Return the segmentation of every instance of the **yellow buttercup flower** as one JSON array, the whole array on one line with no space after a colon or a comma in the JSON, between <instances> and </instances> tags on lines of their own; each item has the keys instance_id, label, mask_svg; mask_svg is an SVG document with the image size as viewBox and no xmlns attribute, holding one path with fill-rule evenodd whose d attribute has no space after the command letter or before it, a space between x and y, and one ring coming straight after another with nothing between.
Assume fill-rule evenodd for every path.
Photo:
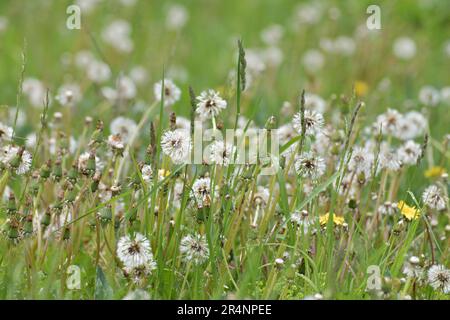
<instances>
[{"instance_id":1,"label":"yellow buttercup flower","mask_svg":"<svg viewBox=\"0 0 450 320\"><path fill-rule=\"evenodd\" d=\"M397 205L398 209L400 209L401 214L409 221L419 218L420 214L420 210L415 207L408 206L404 201L399 201Z\"/></svg>"},{"instance_id":2,"label":"yellow buttercup flower","mask_svg":"<svg viewBox=\"0 0 450 320\"><path fill-rule=\"evenodd\" d=\"M439 166L433 166L425 171L424 176L427 178L437 178L441 176L446 172L444 168Z\"/></svg>"},{"instance_id":3,"label":"yellow buttercup flower","mask_svg":"<svg viewBox=\"0 0 450 320\"><path fill-rule=\"evenodd\" d=\"M334 224L339 226L344 224L345 222L344 217L338 216L335 214L333 214L333 222ZM325 225L328 223L329 215L331 214L327 213L323 215L322 214L319 218L319 221L321 225Z\"/></svg>"},{"instance_id":4,"label":"yellow buttercup flower","mask_svg":"<svg viewBox=\"0 0 450 320\"><path fill-rule=\"evenodd\" d=\"M355 85L355 92L357 96L361 97L366 95L368 91L368 85L366 82L362 81L356 81L354 87Z\"/></svg>"}]
</instances>

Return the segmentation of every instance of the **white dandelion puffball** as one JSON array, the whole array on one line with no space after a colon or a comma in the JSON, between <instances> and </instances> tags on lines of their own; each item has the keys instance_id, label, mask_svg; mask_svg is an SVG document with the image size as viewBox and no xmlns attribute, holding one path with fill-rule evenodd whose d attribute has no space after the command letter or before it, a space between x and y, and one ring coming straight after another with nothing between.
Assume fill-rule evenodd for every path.
<instances>
[{"instance_id":1,"label":"white dandelion puffball","mask_svg":"<svg viewBox=\"0 0 450 320\"><path fill-rule=\"evenodd\" d=\"M266 65L273 67L275 67L279 66L282 62L284 58L283 52L280 48L275 46L272 46L265 49L261 52L262 58Z\"/></svg>"},{"instance_id":2,"label":"white dandelion puffball","mask_svg":"<svg viewBox=\"0 0 450 320\"><path fill-rule=\"evenodd\" d=\"M247 64L246 69L248 72L248 74L255 76L259 75L261 73L266 69L266 65L264 61L263 56L260 51L261 50L253 49L247 49L246 52L246 60Z\"/></svg>"},{"instance_id":3,"label":"white dandelion puffball","mask_svg":"<svg viewBox=\"0 0 450 320\"><path fill-rule=\"evenodd\" d=\"M71 107L80 102L82 98L81 91L81 90L78 84L72 83L70 84L66 84L62 86L59 88L57 96L56 95L55 100L57 100L61 106L66 107Z\"/></svg>"},{"instance_id":4,"label":"white dandelion puffball","mask_svg":"<svg viewBox=\"0 0 450 320\"><path fill-rule=\"evenodd\" d=\"M267 27L261 31L260 36L262 40L266 45L273 46L278 44L278 43L281 39L284 33L284 30L282 26L277 24L274 24Z\"/></svg>"},{"instance_id":5,"label":"white dandelion puffball","mask_svg":"<svg viewBox=\"0 0 450 320\"><path fill-rule=\"evenodd\" d=\"M118 78L116 85L119 98L127 99L131 99L135 98L137 90L134 82L131 78L124 76L122 76Z\"/></svg>"},{"instance_id":6,"label":"white dandelion puffball","mask_svg":"<svg viewBox=\"0 0 450 320\"><path fill-rule=\"evenodd\" d=\"M446 204L448 200L447 196L444 193L437 185L431 185L425 189L422 195L422 201L430 208L438 210L443 210L446 208Z\"/></svg>"},{"instance_id":7,"label":"white dandelion puffball","mask_svg":"<svg viewBox=\"0 0 450 320\"><path fill-rule=\"evenodd\" d=\"M32 157L31 153L24 149L12 145L8 145L3 147L0 151L0 160L5 166L10 167L15 169L16 174L22 175L28 172L31 168L32 161ZM13 164L13 160L19 158L18 164Z\"/></svg>"},{"instance_id":8,"label":"white dandelion puffball","mask_svg":"<svg viewBox=\"0 0 450 320\"><path fill-rule=\"evenodd\" d=\"M334 49L336 53L341 55L344 56L352 56L356 49L356 45L354 40L350 37L346 36L340 36L335 39L334 44Z\"/></svg>"},{"instance_id":9,"label":"white dandelion puffball","mask_svg":"<svg viewBox=\"0 0 450 320\"><path fill-rule=\"evenodd\" d=\"M117 135L109 135L107 140L107 144L114 150L118 150L120 151L124 149L125 147L121 137L120 134L115 134Z\"/></svg>"},{"instance_id":10,"label":"white dandelion puffball","mask_svg":"<svg viewBox=\"0 0 450 320\"><path fill-rule=\"evenodd\" d=\"M95 57L94 56L91 51L85 50L80 50L82 51L78 51L75 55L75 64L78 68L82 69L86 69L89 65L91 63L96 61Z\"/></svg>"},{"instance_id":11,"label":"white dandelion puffball","mask_svg":"<svg viewBox=\"0 0 450 320\"><path fill-rule=\"evenodd\" d=\"M143 235L137 232L134 237L126 236L120 238L117 244L117 255L120 260L124 265L125 267L132 268L137 267L148 264L153 261L153 256L152 254L149 240Z\"/></svg>"},{"instance_id":12,"label":"white dandelion puffball","mask_svg":"<svg viewBox=\"0 0 450 320\"><path fill-rule=\"evenodd\" d=\"M166 21L166 27L170 30L178 30L183 28L187 22L189 18L189 13L186 8L182 5L178 4L174 4L169 7L167 14Z\"/></svg>"},{"instance_id":13,"label":"white dandelion puffball","mask_svg":"<svg viewBox=\"0 0 450 320\"><path fill-rule=\"evenodd\" d=\"M311 110L315 111L322 114L325 112L326 107L326 103L324 99L318 95L314 94L306 93L305 96L305 108Z\"/></svg>"},{"instance_id":14,"label":"white dandelion puffball","mask_svg":"<svg viewBox=\"0 0 450 320\"><path fill-rule=\"evenodd\" d=\"M420 145L411 140L409 140L403 144L398 150L397 152L398 154L398 158L403 164L412 165L416 164L418 159L421 154L422 150Z\"/></svg>"},{"instance_id":15,"label":"white dandelion puffball","mask_svg":"<svg viewBox=\"0 0 450 320\"><path fill-rule=\"evenodd\" d=\"M113 135L121 134L120 135L121 138L124 144L128 143L130 138L134 135L136 130L137 130L137 125L135 121L131 119L123 117L117 117L111 122L110 126L110 130Z\"/></svg>"},{"instance_id":16,"label":"white dandelion puffball","mask_svg":"<svg viewBox=\"0 0 450 320\"><path fill-rule=\"evenodd\" d=\"M446 294L450 293L450 270L446 269L443 265L433 265L428 271L428 281L431 286L436 290L442 290L442 292Z\"/></svg>"},{"instance_id":17,"label":"white dandelion puffball","mask_svg":"<svg viewBox=\"0 0 450 320\"><path fill-rule=\"evenodd\" d=\"M190 134L185 130L181 129L177 129L172 131L166 131L161 138L161 146L163 153L169 157L173 162L177 164L182 163L188 160L190 155L191 147L191 143Z\"/></svg>"},{"instance_id":18,"label":"white dandelion puffball","mask_svg":"<svg viewBox=\"0 0 450 320\"><path fill-rule=\"evenodd\" d=\"M450 104L450 86L446 86L448 87L443 87L440 91L440 98L443 103Z\"/></svg>"},{"instance_id":19,"label":"white dandelion puffball","mask_svg":"<svg viewBox=\"0 0 450 320\"><path fill-rule=\"evenodd\" d=\"M89 153L88 151L81 154L78 159L78 169L82 172L86 170L90 156L90 151ZM104 164L97 155L96 157L95 155L95 163L96 171L100 171L103 169L104 165Z\"/></svg>"},{"instance_id":20,"label":"white dandelion puffball","mask_svg":"<svg viewBox=\"0 0 450 320\"><path fill-rule=\"evenodd\" d=\"M187 262L192 262L195 264L201 264L207 260L209 256L209 249L204 236L198 235L188 235L181 239L180 246L180 251L184 256L184 257Z\"/></svg>"},{"instance_id":21,"label":"white dandelion puffball","mask_svg":"<svg viewBox=\"0 0 450 320\"><path fill-rule=\"evenodd\" d=\"M8 26L9 22L7 18L3 16L0 16L0 32L2 32L6 30Z\"/></svg>"},{"instance_id":22,"label":"white dandelion puffball","mask_svg":"<svg viewBox=\"0 0 450 320\"><path fill-rule=\"evenodd\" d=\"M120 52L126 53L130 53L133 49L133 42L130 37L131 33L131 27L130 23L125 20L119 19L114 21L105 28L102 33L102 37L103 41L111 46Z\"/></svg>"},{"instance_id":23,"label":"white dandelion puffball","mask_svg":"<svg viewBox=\"0 0 450 320\"><path fill-rule=\"evenodd\" d=\"M304 116L305 128L305 135L310 136L315 135L321 131L324 123L323 115L313 110L305 110ZM292 123L295 130L300 134L302 133L302 124L301 113L299 112L294 115Z\"/></svg>"},{"instance_id":24,"label":"white dandelion puffball","mask_svg":"<svg viewBox=\"0 0 450 320\"><path fill-rule=\"evenodd\" d=\"M312 49L305 52L302 58L302 63L306 70L312 73L315 73L322 69L325 63L325 59L323 54L318 50L314 49Z\"/></svg>"},{"instance_id":25,"label":"white dandelion puffball","mask_svg":"<svg viewBox=\"0 0 450 320\"><path fill-rule=\"evenodd\" d=\"M316 179L320 177L324 174L326 167L325 162L323 158L317 155L312 152L306 152L297 158L294 163L297 173L302 176L307 178Z\"/></svg>"},{"instance_id":26,"label":"white dandelion puffball","mask_svg":"<svg viewBox=\"0 0 450 320\"><path fill-rule=\"evenodd\" d=\"M389 108L386 112L378 116L375 122L374 126L377 133L381 130L382 134L387 135L392 135L396 136L398 135L399 127L399 122L401 121L402 117L402 116L397 110Z\"/></svg>"},{"instance_id":27,"label":"white dandelion puffball","mask_svg":"<svg viewBox=\"0 0 450 320\"><path fill-rule=\"evenodd\" d=\"M137 0L119 0L119 1L122 5L130 7L134 6L137 2Z\"/></svg>"},{"instance_id":28,"label":"white dandelion puffball","mask_svg":"<svg viewBox=\"0 0 450 320\"><path fill-rule=\"evenodd\" d=\"M40 80L33 78L27 78L23 80L22 88L23 92L27 97L31 105L38 108L43 107L46 99L46 89L44 85Z\"/></svg>"},{"instance_id":29,"label":"white dandelion puffball","mask_svg":"<svg viewBox=\"0 0 450 320\"><path fill-rule=\"evenodd\" d=\"M404 141L413 139L417 137L422 136L426 129L428 124L426 118L420 113L415 111L411 111L406 114L399 119L397 123L397 130L394 136Z\"/></svg>"},{"instance_id":30,"label":"white dandelion puffball","mask_svg":"<svg viewBox=\"0 0 450 320\"><path fill-rule=\"evenodd\" d=\"M105 63L100 61L94 61L90 62L86 67L86 72L88 79L89 79L95 83L101 83L106 81L110 79L111 75L111 71L109 66Z\"/></svg>"},{"instance_id":31,"label":"white dandelion puffball","mask_svg":"<svg viewBox=\"0 0 450 320\"><path fill-rule=\"evenodd\" d=\"M13 135L13 128L6 125L0 122L0 143L11 140Z\"/></svg>"},{"instance_id":32,"label":"white dandelion puffball","mask_svg":"<svg viewBox=\"0 0 450 320\"><path fill-rule=\"evenodd\" d=\"M201 92L200 96L197 97L197 105L196 112L202 120L211 119L209 118L215 117L219 114L221 110L226 109L227 103L225 100L220 97L219 93L211 89L206 91Z\"/></svg>"},{"instance_id":33,"label":"white dandelion puffball","mask_svg":"<svg viewBox=\"0 0 450 320\"><path fill-rule=\"evenodd\" d=\"M351 158L348 164L348 168L353 172L356 172L357 174L364 173L367 178L371 175L372 166L374 162L374 155L371 151L366 148L361 147L357 146L353 150Z\"/></svg>"},{"instance_id":34,"label":"white dandelion puffball","mask_svg":"<svg viewBox=\"0 0 450 320\"><path fill-rule=\"evenodd\" d=\"M129 75L130 79L135 83L139 85L144 83L147 82L148 78L148 74L146 69L142 66L135 66L130 70Z\"/></svg>"},{"instance_id":35,"label":"white dandelion puffball","mask_svg":"<svg viewBox=\"0 0 450 320\"><path fill-rule=\"evenodd\" d=\"M431 86L425 86L420 89L419 94L419 101L423 104L427 106L435 107L440 101L440 95L439 91L435 88Z\"/></svg>"},{"instance_id":36,"label":"white dandelion puffball","mask_svg":"<svg viewBox=\"0 0 450 320\"><path fill-rule=\"evenodd\" d=\"M217 140L212 143L210 150L210 161L213 163L220 164L218 165L228 166L233 159L234 153L234 149L232 145L225 142L221 140Z\"/></svg>"},{"instance_id":37,"label":"white dandelion puffball","mask_svg":"<svg viewBox=\"0 0 450 320\"><path fill-rule=\"evenodd\" d=\"M207 178L198 178L193 184L191 192L191 197L197 205L200 208L209 206L210 202L210 182L211 184L210 178L206 177Z\"/></svg>"},{"instance_id":38,"label":"white dandelion puffball","mask_svg":"<svg viewBox=\"0 0 450 320\"><path fill-rule=\"evenodd\" d=\"M450 58L450 40L447 40L444 45L444 52L447 56L448 57Z\"/></svg>"},{"instance_id":39,"label":"white dandelion puffball","mask_svg":"<svg viewBox=\"0 0 450 320\"><path fill-rule=\"evenodd\" d=\"M397 152L387 149L389 150L382 150L380 153L379 162L381 167L390 170L394 171L398 171L401 167L401 162L398 158L398 156Z\"/></svg>"}]
</instances>

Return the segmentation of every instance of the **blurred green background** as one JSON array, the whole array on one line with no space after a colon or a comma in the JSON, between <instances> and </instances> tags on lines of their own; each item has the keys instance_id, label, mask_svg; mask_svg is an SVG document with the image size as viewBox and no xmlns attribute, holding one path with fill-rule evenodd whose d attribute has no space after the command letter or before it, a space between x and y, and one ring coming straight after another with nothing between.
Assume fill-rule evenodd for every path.
<instances>
[{"instance_id":1,"label":"blurred green background","mask_svg":"<svg viewBox=\"0 0 450 320\"><path fill-rule=\"evenodd\" d=\"M377 114L389 107L402 109L404 100L416 99L420 87L430 84L439 88L450 83L450 58L443 53L443 46L450 38L450 2L429 0L379 1L313 1L323 8L319 22L312 25L305 25L296 30L292 27L298 6L314 2L307 1L235 0L220 1L206 0L178 1L139 1L133 6L124 6L117 0L100 0L92 11L81 15L82 30L67 30L66 25L66 8L74 1L26 0L1 0L0 15L8 18L8 26L0 35L0 104L14 105L21 65L21 53L25 38L27 43L25 76L35 77L43 81L53 94L67 77L79 82L85 81L78 71L61 61L81 50L90 50L100 59L103 55L116 77L121 72L128 72L134 65L142 65L149 72L149 80L146 86L139 86L139 98L148 103L153 101L152 83L161 79L163 65L167 71L176 70L184 76L174 79L182 90L182 101L174 107L179 114L188 115L188 100L187 88L190 84L198 91L208 88L222 88L229 84L228 76L236 61L236 39L241 37L246 48L264 48L260 35L262 29L277 23L285 29L279 46L284 56L282 64L265 72L246 99L244 113L248 116L254 115L258 123L263 124L269 115L278 115L283 101L296 102L301 89L317 93L328 100L332 94L350 94L355 81L364 81L368 84L367 112ZM301 58L306 50L319 48L320 40L325 37L334 38L342 35L354 37L357 51L350 57L327 55L324 68L312 77L306 73ZM117 18L126 20L131 24L134 49L130 54L122 54L101 41L102 29ZM409 62L398 61L392 54L392 41L401 35L413 38L417 45L417 56ZM381 8L382 31L359 39L356 34L363 29L367 18L366 8L371 4L378 4ZM187 9L189 16L187 23L180 31L167 30L165 23L169 7L177 2ZM93 113L100 99L92 88L84 92L84 99L76 112L81 116ZM391 82L391 91L382 97L375 92L376 85L387 76ZM435 118L443 129L435 133L440 135L445 133L449 118L446 112ZM332 18L335 8L339 13L339 18ZM24 109L28 108L24 99Z\"/></svg>"}]
</instances>

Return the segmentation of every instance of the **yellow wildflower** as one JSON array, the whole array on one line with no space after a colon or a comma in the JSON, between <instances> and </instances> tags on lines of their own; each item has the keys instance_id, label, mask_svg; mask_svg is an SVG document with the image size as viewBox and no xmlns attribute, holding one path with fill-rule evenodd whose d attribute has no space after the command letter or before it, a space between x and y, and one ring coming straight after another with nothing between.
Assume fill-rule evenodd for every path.
<instances>
[{"instance_id":1,"label":"yellow wildflower","mask_svg":"<svg viewBox=\"0 0 450 320\"><path fill-rule=\"evenodd\" d=\"M333 214L333 223L340 226L341 224L342 226L345 222L344 217L338 216L335 214ZM328 222L329 217L329 213L325 213L327 214L322 215L319 217L319 221L321 225L326 225Z\"/></svg>"},{"instance_id":2,"label":"yellow wildflower","mask_svg":"<svg viewBox=\"0 0 450 320\"><path fill-rule=\"evenodd\" d=\"M158 176L159 180L162 180L171 174L172 173L168 170L164 169L159 169L158 172Z\"/></svg>"},{"instance_id":3,"label":"yellow wildflower","mask_svg":"<svg viewBox=\"0 0 450 320\"><path fill-rule=\"evenodd\" d=\"M420 214L420 210L415 207L408 206L404 201L399 201L397 205L398 209L400 209L402 215L409 221L419 218Z\"/></svg>"},{"instance_id":4,"label":"yellow wildflower","mask_svg":"<svg viewBox=\"0 0 450 320\"><path fill-rule=\"evenodd\" d=\"M361 97L366 95L368 91L368 85L366 82L362 81L356 81L354 87L355 85L355 92L357 96Z\"/></svg>"},{"instance_id":5,"label":"yellow wildflower","mask_svg":"<svg viewBox=\"0 0 450 320\"><path fill-rule=\"evenodd\" d=\"M446 172L444 168L439 166L433 166L425 171L424 176L427 178L437 178L441 176Z\"/></svg>"}]
</instances>

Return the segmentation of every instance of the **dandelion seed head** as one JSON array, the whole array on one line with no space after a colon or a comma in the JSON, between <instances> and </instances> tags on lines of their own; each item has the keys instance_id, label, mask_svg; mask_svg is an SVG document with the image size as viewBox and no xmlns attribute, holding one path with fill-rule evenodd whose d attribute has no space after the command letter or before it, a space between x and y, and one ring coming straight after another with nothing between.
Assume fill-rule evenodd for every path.
<instances>
[{"instance_id":1,"label":"dandelion seed head","mask_svg":"<svg viewBox=\"0 0 450 320\"><path fill-rule=\"evenodd\" d=\"M265 208L269 201L270 197L270 193L269 189L262 186L257 186L256 192L254 193L253 197L252 202L255 207Z\"/></svg>"},{"instance_id":2,"label":"dandelion seed head","mask_svg":"<svg viewBox=\"0 0 450 320\"><path fill-rule=\"evenodd\" d=\"M4 142L8 142L11 141L13 134L13 128L6 125L0 122L0 144Z\"/></svg>"},{"instance_id":3,"label":"dandelion seed head","mask_svg":"<svg viewBox=\"0 0 450 320\"><path fill-rule=\"evenodd\" d=\"M309 231L310 227L314 225L314 224L306 210L301 210L303 211L296 211L291 214L290 220L297 225L302 232L306 233Z\"/></svg>"},{"instance_id":4,"label":"dandelion seed head","mask_svg":"<svg viewBox=\"0 0 450 320\"><path fill-rule=\"evenodd\" d=\"M32 106L37 108L41 108L44 106L44 102L46 99L46 93L47 91L44 85L40 80L33 78L26 78L23 80L22 87L23 93L26 95L29 101Z\"/></svg>"},{"instance_id":5,"label":"dandelion seed head","mask_svg":"<svg viewBox=\"0 0 450 320\"><path fill-rule=\"evenodd\" d=\"M397 136L399 131L399 124L402 118L402 116L397 110L393 109L388 109L386 112L378 116L374 125L374 130L377 134L381 128L381 132L385 135L390 135Z\"/></svg>"},{"instance_id":6,"label":"dandelion seed head","mask_svg":"<svg viewBox=\"0 0 450 320\"><path fill-rule=\"evenodd\" d=\"M397 152L398 154L398 158L403 164L412 165L416 164L418 159L421 154L422 150L420 145L411 140L407 140L402 146L401 145Z\"/></svg>"},{"instance_id":7,"label":"dandelion seed head","mask_svg":"<svg viewBox=\"0 0 450 320\"><path fill-rule=\"evenodd\" d=\"M78 159L78 169L82 172L86 171L88 168L88 161L90 156L90 152L85 152L81 154ZM95 161L96 171L101 171L103 168L103 163L98 156L95 156Z\"/></svg>"},{"instance_id":8,"label":"dandelion seed head","mask_svg":"<svg viewBox=\"0 0 450 320\"><path fill-rule=\"evenodd\" d=\"M145 291L141 289L137 289L135 290L130 292L121 300L150 300L151 298L148 292Z\"/></svg>"},{"instance_id":9,"label":"dandelion seed head","mask_svg":"<svg viewBox=\"0 0 450 320\"><path fill-rule=\"evenodd\" d=\"M111 122L110 126L110 130L113 135L120 135L121 140L124 144L128 143L130 139L134 134L137 129L137 125L135 121L131 119L123 117L122 118L121 116L116 118Z\"/></svg>"},{"instance_id":10,"label":"dandelion seed head","mask_svg":"<svg viewBox=\"0 0 450 320\"><path fill-rule=\"evenodd\" d=\"M393 52L396 57L403 60L409 60L413 58L416 54L416 45L413 39L412 39L408 37L401 37L396 39L393 45Z\"/></svg>"},{"instance_id":11,"label":"dandelion seed head","mask_svg":"<svg viewBox=\"0 0 450 320\"><path fill-rule=\"evenodd\" d=\"M317 155L312 152L305 152L294 161L295 168L298 174L302 176L307 178L316 179L320 177L324 174L326 167L325 162L323 158Z\"/></svg>"},{"instance_id":12,"label":"dandelion seed head","mask_svg":"<svg viewBox=\"0 0 450 320\"><path fill-rule=\"evenodd\" d=\"M209 249L204 236L198 235L188 235L181 239L180 246L180 251L183 256L187 262L192 262L195 264L201 264L206 261L209 257Z\"/></svg>"},{"instance_id":13,"label":"dandelion seed head","mask_svg":"<svg viewBox=\"0 0 450 320\"><path fill-rule=\"evenodd\" d=\"M189 157L191 149L191 145L190 134L181 129L177 129L172 131L166 131L161 138L161 146L163 153L169 157L173 162L178 164L187 161Z\"/></svg>"},{"instance_id":14,"label":"dandelion seed head","mask_svg":"<svg viewBox=\"0 0 450 320\"><path fill-rule=\"evenodd\" d=\"M124 148L125 147L120 134L116 134L112 135L109 135L108 138L107 142L110 147L114 150L122 151Z\"/></svg>"},{"instance_id":15,"label":"dandelion seed head","mask_svg":"<svg viewBox=\"0 0 450 320\"><path fill-rule=\"evenodd\" d=\"M5 145L0 150L0 160L5 166L9 167L13 167L17 175L22 175L26 173L31 169L32 159L32 155L27 150L19 148L20 147L9 145ZM17 163L15 162L18 158Z\"/></svg>"},{"instance_id":16,"label":"dandelion seed head","mask_svg":"<svg viewBox=\"0 0 450 320\"><path fill-rule=\"evenodd\" d=\"M394 151L388 149L380 152L379 159L379 163L381 167L392 171L398 171L401 167L401 162L398 158L398 153Z\"/></svg>"},{"instance_id":17,"label":"dandelion seed head","mask_svg":"<svg viewBox=\"0 0 450 320\"><path fill-rule=\"evenodd\" d=\"M146 164L142 166L141 173L142 179L147 183L151 182L153 175L153 171L151 165Z\"/></svg>"},{"instance_id":18,"label":"dandelion seed head","mask_svg":"<svg viewBox=\"0 0 450 320\"><path fill-rule=\"evenodd\" d=\"M260 36L262 40L262 41L268 45L276 45L281 39L284 33L284 30L282 26L277 24L272 24L261 31Z\"/></svg>"},{"instance_id":19,"label":"dandelion seed head","mask_svg":"<svg viewBox=\"0 0 450 320\"><path fill-rule=\"evenodd\" d=\"M94 61L89 62L87 66L86 67L86 74L88 78L89 79L95 83L102 83L110 79L111 75L111 71L109 66L105 63L101 61L94 60Z\"/></svg>"},{"instance_id":20,"label":"dandelion seed head","mask_svg":"<svg viewBox=\"0 0 450 320\"><path fill-rule=\"evenodd\" d=\"M344 217L340 216L338 216L335 214L333 214L333 224L337 226L343 226L345 222ZM321 226L326 226L328 223L330 215L331 214L327 213L325 214L320 216L319 218L319 222Z\"/></svg>"},{"instance_id":21,"label":"dandelion seed head","mask_svg":"<svg viewBox=\"0 0 450 320\"><path fill-rule=\"evenodd\" d=\"M207 178L198 178L193 184L191 192L191 196L197 204L198 207L201 208L205 206L209 206L211 200L210 197L210 182L211 184L210 178L206 177Z\"/></svg>"},{"instance_id":22,"label":"dandelion seed head","mask_svg":"<svg viewBox=\"0 0 450 320\"><path fill-rule=\"evenodd\" d=\"M149 277L154 269L156 269L156 264L153 260L149 260L147 263L139 265L133 266L124 266L123 270L126 276L134 283L139 285L145 282L145 279Z\"/></svg>"},{"instance_id":23,"label":"dandelion seed head","mask_svg":"<svg viewBox=\"0 0 450 320\"><path fill-rule=\"evenodd\" d=\"M435 88L431 86L425 86L420 89L419 94L419 101L426 106L428 106L435 107L440 101L440 95L439 91Z\"/></svg>"},{"instance_id":24,"label":"dandelion seed head","mask_svg":"<svg viewBox=\"0 0 450 320\"><path fill-rule=\"evenodd\" d=\"M148 239L143 235L139 233L136 233L133 238L129 236L124 236L120 238L117 244L117 255L120 260L123 264L125 268L131 268L130 270L134 268L144 266L149 267L154 266L153 255L151 251L150 243Z\"/></svg>"},{"instance_id":25,"label":"dandelion seed head","mask_svg":"<svg viewBox=\"0 0 450 320\"><path fill-rule=\"evenodd\" d=\"M354 149L350 160L348 166L350 170L356 172L356 174L364 173L366 178L371 176L372 166L374 162L374 154L367 149L362 147L357 146Z\"/></svg>"},{"instance_id":26,"label":"dandelion seed head","mask_svg":"<svg viewBox=\"0 0 450 320\"><path fill-rule=\"evenodd\" d=\"M58 94L55 98L55 100L57 100L61 106L66 107L72 107L82 100L82 96L80 86L74 83L69 83L71 84L66 84L62 86L58 89Z\"/></svg>"},{"instance_id":27,"label":"dandelion seed head","mask_svg":"<svg viewBox=\"0 0 450 320\"><path fill-rule=\"evenodd\" d=\"M235 148L232 145L228 144L221 140L217 140L212 143L210 150L210 158L209 160L213 163L219 164L220 165L227 166L233 161L234 151Z\"/></svg>"},{"instance_id":28,"label":"dandelion seed head","mask_svg":"<svg viewBox=\"0 0 450 320\"><path fill-rule=\"evenodd\" d=\"M303 56L302 59L302 63L305 69L311 73L315 73L321 70L323 67L325 63L325 58L323 54L318 50L314 49L309 49L311 50L306 51Z\"/></svg>"},{"instance_id":29,"label":"dandelion seed head","mask_svg":"<svg viewBox=\"0 0 450 320\"><path fill-rule=\"evenodd\" d=\"M196 112L202 120L210 119L219 115L222 110L226 109L227 103L225 100L220 97L219 93L211 89L201 92L200 96L197 97L197 107Z\"/></svg>"},{"instance_id":30,"label":"dandelion seed head","mask_svg":"<svg viewBox=\"0 0 450 320\"><path fill-rule=\"evenodd\" d=\"M415 260L414 258L412 263L411 261L412 256L409 261L405 263L403 269L403 273L406 277L419 279L420 278L422 277L423 271L424 271L422 267L418 265L418 261L416 264L416 259ZM418 259L417 257L413 257L416 258Z\"/></svg>"},{"instance_id":31,"label":"dandelion seed head","mask_svg":"<svg viewBox=\"0 0 450 320\"><path fill-rule=\"evenodd\" d=\"M404 201L399 201L397 205L398 208L403 216L409 221L417 219L420 217L420 210L415 207L407 205Z\"/></svg>"},{"instance_id":32,"label":"dandelion seed head","mask_svg":"<svg viewBox=\"0 0 450 320\"><path fill-rule=\"evenodd\" d=\"M431 185L425 189L422 195L422 200L429 208L439 210L445 210L448 199L444 192L436 185Z\"/></svg>"},{"instance_id":33,"label":"dandelion seed head","mask_svg":"<svg viewBox=\"0 0 450 320\"><path fill-rule=\"evenodd\" d=\"M311 136L316 134L321 131L324 124L324 120L322 114L319 113L312 110L305 110L304 116L305 126L305 131L306 135ZM300 135L302 131L302 123L300 111L294 115L293 122L293 127Z\"/></svg>"},{"instance_id":34,"label":"dandelion seed head","mask_svg":"<svg viewBox=\"0 0 450 320\"><path fill-rule=\"evenodd\" d=\"M427 121L421 113L414 111L409 112L399 119L395 136L403 141L410 140L423 135L427 126Z\"/></svg>"},{"instance_id":35,"label":"dandelion seed head","mask_svg":"<svg viewBox=\"0 0 450 320\"><path fill-rule=\"evenodd\" d=\"M104 42L108 44L120 52L126 53L130 53L133 49L134 46L130 36L132 29L130 24L127 20L117 19L109 24L103 31L101 35Z\"/></svg>"},{"instance_id":36,"label":"dandelion seed head","mask_svg":"<svg viewBox=\"0 0 450 320\"><path fill-rule=\"evenodd\" d=\"M431 286L436 290L440 290L444 293L446 294L450 293L450 270L446 269L443 265L433 265L428 271L427 276L428 274L428 281Z\"/></svg>"},{"instance_id":37,"label":"dandelion seed head","mask_svg":"<svg viewBox=\"0 0 450 320\"><path fill-rule=\"evenodd\" d=\"M174 4L169 7L167 14L166 21L166 25L169 30L178 30L183 28L187 22L189 18L189 13L185 7L179 4Z\"/></svg>"}]
</instances>

